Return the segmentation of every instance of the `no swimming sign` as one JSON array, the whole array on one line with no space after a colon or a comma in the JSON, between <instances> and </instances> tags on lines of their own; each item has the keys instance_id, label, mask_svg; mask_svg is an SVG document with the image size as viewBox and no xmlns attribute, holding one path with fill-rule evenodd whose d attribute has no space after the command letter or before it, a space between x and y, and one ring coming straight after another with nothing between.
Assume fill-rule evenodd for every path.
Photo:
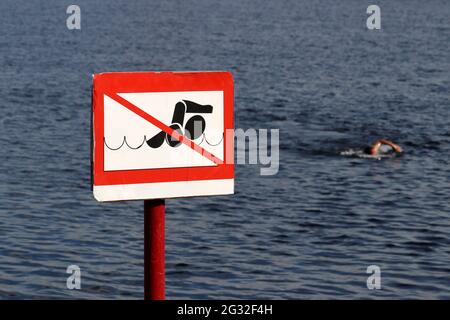
<instances>
[{"instance_id":1,"label":"no swimming sign","mask_svg":"<svg viewBox=\"0 0 450 320\"><path fill-rule=\"evenodd\" d=\"M98 201L109 201L151 199L230 194L234 193L233 135L226 134L233 131L233 80L230 72L120 72L95 74L93 78L93 103L92 112L93 126L92 149L93 190L94 196Z\"/></svg>"}]
</instances>

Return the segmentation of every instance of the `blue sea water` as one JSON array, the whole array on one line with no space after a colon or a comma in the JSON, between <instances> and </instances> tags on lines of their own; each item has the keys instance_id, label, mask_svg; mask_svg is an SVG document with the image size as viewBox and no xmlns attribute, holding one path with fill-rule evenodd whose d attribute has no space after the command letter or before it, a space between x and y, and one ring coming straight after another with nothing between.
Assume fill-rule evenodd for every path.
<instances>
[{"instance_id":1,"label":"blue sea water","mask_svg":"<svg viewBox=\"0 0 450 320\"><path fill-rule=\"evenodd\" d=\"M90 74L108 71L184 70L228 70L234 72L236 128L280 128L280 172L274 176L260 176L258 165L237 165L235 196L167 200L166 232L167 294L168 299L268 298L305 299L450 298L450 128L449 124L450 60L450 4L447 0L413 1L376 1L381 8L382 30L368 31L366 25L368 1L297 0L275 1L247 0L121 1L77 1L82 15L80 31L68 31L66 24L68 2L52 0L43 2L6 0L0 1L0 160L0 299L140 299L143 295L143 202L100 204L93 199L90 187ZM404 147L404 156L378 160L348 156L348 150L359 150L380 137L390 139ZM72 264L81 266L82 290L66 289L66 267ZM377 264L381 269L382 289L374 291L366 289L366 267Z\"/></svg>"}]
</instances>

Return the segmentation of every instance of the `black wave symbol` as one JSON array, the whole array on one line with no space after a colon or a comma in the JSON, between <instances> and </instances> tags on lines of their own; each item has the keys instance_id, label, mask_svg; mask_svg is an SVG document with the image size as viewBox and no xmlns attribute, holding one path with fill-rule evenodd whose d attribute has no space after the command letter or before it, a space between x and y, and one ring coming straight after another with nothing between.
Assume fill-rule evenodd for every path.
<instances>
[{"instance_id":1,"label":"black wave symbol","mask_svg":"<svg viewBox=\"0 0 450 320\"><path fill-rule=\"evenodd\" d=\"M112 151L116 151L120 149L125 145L130 149L132 150L136 150L141 148L145 143L146 146L146 141L147 139L145 135L144 136L143 141L140 145L136 147L132 146L129 145L127 141L126 136L124 136L123 140L120 146L116 148L110 147L106 141L106 138L104 138L104 144L108 149ZM213 143L207 140L206 136L203 132L202 136L202 140L196 145L200 145L205 141L208 145L212 146L216 146L223 142L224 134L223 133L221 138L218 143ZM149 146L148 145L149 148L154 149Z\"/></svg>"}]
</instances>

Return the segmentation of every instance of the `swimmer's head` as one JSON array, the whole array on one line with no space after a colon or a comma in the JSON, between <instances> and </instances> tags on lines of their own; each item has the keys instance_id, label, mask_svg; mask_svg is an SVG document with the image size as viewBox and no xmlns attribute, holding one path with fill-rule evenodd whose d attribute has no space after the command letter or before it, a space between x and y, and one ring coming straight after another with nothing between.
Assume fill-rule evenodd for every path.
<instances>
[{"instance_id":1,"label":"swimmer's head","mask_svg":"<svg viewBox=\"0 0 450 320\"><path fill-rule=\"evenodd\" d=\"M363 152L366 154L371 155L372 153L372 147L368 146L369 147L364 148Z\"/></svg>"}]
</instances>

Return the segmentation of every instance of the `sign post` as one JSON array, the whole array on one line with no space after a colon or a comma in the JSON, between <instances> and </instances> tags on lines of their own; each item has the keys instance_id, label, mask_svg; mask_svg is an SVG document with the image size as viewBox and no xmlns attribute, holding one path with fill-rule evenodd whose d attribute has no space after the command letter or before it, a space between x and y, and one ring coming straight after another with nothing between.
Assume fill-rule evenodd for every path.
<instances>
[{"instance_id":1,"label":"sign post","mask_svg":"<svg viewBox=\"0 0 450 320\"><path fill-rule=\"evenodd\" d=\"M94 198L101 202L111 201L144 200L144 299L161 300L165 298L165 199L171 198L234 194L234 135L227 134L234 129L233 109L234 87L232 75L228 72L114 72L93 75L92 108L92 187Z\"/></svg>"},{"instance_id":2,"label":"sign post","mask_svg":"<svg viewBox=\"0 0 450 320\"><path fill-rule=\"evenodd\" d=\"M144 300L165 300L165 201L161 199L156 200L145 200L144 203Z\"/></svg>"}]
</instances>

